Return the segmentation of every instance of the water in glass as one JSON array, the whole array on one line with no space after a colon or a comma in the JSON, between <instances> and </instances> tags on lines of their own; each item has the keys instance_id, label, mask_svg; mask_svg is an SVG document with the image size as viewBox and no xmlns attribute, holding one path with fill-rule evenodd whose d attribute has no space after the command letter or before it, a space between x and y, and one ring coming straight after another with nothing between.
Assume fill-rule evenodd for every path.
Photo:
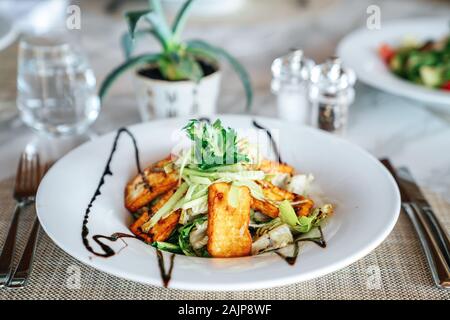
<instances>
[{"instance_id":1,"label":"water in glass","mask_svg":"<svg viewBox=\"0 0 450 320\"><path fill-rule=\"evenodd\" d=\"M93 72L84 56L70 44L58 38L34 37L30 38L23 38L20 43L19 51L17 84L18 92L17 104L24 122L36 130L55 135L82 133L95 121L99 113L100 105L96 90L96 81Z\"/></svg>"}]
</instances>

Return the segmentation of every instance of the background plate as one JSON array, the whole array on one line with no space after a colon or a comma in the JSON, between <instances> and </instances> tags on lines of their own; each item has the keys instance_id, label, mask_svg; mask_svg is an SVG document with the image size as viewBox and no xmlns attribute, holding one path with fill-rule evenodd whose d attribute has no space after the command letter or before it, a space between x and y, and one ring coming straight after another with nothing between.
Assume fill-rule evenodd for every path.
<instances>
[{"instance_id":1,"label":"background plate","mask_svg":"<svg viewBox=\"0 0 450 320\"><path fill-rule=\"evenodd\" d=\"M378 48L382 43L386 43L395 47L400 45L406 36L415 38L419 41L425 41L431 39L439 39L449 34L449 20L446 18L417 18L415 19L401 20L389 22L382 22L381 30L370 30L366 28L362 28L355 31L346 36L339 44L337 51L343 62L346 66L354 69L360 81L379 89L393 94L441 106L446 105L450 105L450 92L429 88L411 83L392 74L378 55Z\"/></svg>"}]
</instances>

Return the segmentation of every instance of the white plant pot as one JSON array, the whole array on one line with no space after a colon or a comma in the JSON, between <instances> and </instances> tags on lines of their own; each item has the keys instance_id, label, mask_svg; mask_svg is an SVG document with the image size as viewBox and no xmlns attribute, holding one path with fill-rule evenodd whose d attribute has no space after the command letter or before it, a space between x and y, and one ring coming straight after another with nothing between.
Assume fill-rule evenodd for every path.
<instances>
[{"instance_id":1,"label":"white plant pot","mask_svg":"<svg viewBox=\"0 0 450 320\"><path fill-rule=\"evenodd\" d=\"M143 121L148 121L152 119L194 115L206 116L215 114L217 109L217 102L220 86L221 74L219 70L201 79L198 84L192 81L169 81L154 79L136 73L136 79L137 95L140 113Z\"/></svg>"}]
</instances>

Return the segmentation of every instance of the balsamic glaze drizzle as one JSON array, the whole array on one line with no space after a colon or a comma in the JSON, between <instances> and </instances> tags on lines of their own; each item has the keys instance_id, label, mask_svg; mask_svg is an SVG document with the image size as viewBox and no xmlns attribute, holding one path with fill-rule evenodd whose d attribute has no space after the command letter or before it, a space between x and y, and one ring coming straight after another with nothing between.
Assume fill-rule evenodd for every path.
<instances>
[{"instance_id":1,"label":"balsamic glaze drizzle","mask_svg":"<svg viewBox=\"0 0 450 320\"><path fill-rule=\"evenodd\" d=\"M163 283L164 287L167 288L169 283L170 282L173 269L174 263L175 254L171 254L170 257L170 263L168 272L165 271L165 266L164 259L163 255L161 251L157 249L157 254L159 269L160 269L160 273Z\"/></svg>"},{"instance_id":2,"label":"balsamic glaze drizzle","mask_svg":"<svg viewBox=\"0 0 450 320\"><path fill-rule=\"evenodd\" d=\"M114 242L120 239L127 238L138 238L133 235L121 233L115 233L110 236L99 235L95 235L91 238L101 247L102 252L95 251L90 244L88 239L89 231L88 226L90 213L95 201L101 194L101 189L105 182L105 177L114 175L111 169L111 164L115 153L117 150L119 138L123 134L127 134L133 143L136 166L138 171L142 178L144 185L151 190L151 188L141 168L140 162L139 151L135 137L127 128L119 128L115 137L111 151L104 170L97 187L86 209L83 221L81 234L83 243L86 249L93 254L97 256L106 258L114 256L116 253L113 249L102 241L103 240ZM170 258L170 267L168 272L166 273L164 266L163 254L156 248L158 261L164 286L167 287L171 277L175 255L173 253Z\"/></svg>"},{"instance_id":3,"label":"balsamic glaze drizzle","mask_svg":"<svg viewBox=\"0 0 450 320\"><path fill-rule=\"evenodd\" d=\"M99 240L102 239L107 239L111 241L116 241L120 238L111 236L110 237L100 236L94 236L94 241L99 245L103 252L96 252L92 247L89 242L88 238L89 232L88 226L89 218L93 205L97 198L97 197L101 195L101 189L105 182L105 177L109 175L111 176L114 174L111 170L111 164L114 155L117 149L119 137L124 133L125 133L130 137L133 143L135 151L135 155L136 165L139 173L143 173L142 172L139 160L139 152L135 138L129 130L125 128L120 128L117 133L113 143L112 149L101 177L97 187L86 209L83 221L82 230L82 240L84 245L88 251L97 256L104 257L112 257L115 253L113 249L104 243Z\"/></svg>"},{"instance_id":4,"label":"balsamic glaze drizzle","mask_svg":"<svg viewBox=\"0 0 450 320\"><path fill-rule=\"evenodd\" d=\"M294 265L296 262L298 255L299 251L299 247L298 242L294 242L294 252L293 256L287 256L283 254L278 251L275 251L276 254L284 260L290 265Z\"/></svg>"},{"instance_id":5,"label":"balsamic glaze drizzle","mask_svg":"<svg viewBox=\"0 0 450 320\"><path fill-rule=\"evenodd\" d=\"M113 242L115 242L120 239L125 238L137 238L133 235L122 233L115 233L110 236L96 235L92 237L95 242L103 249L105 253L108 257L113 255L116 254L111 248L100 241L100 239L104 239ZM124 242L125 246L117 252L117 254L121 251L126 247L128 246L126 242L122 240Z\"/></svg>"},{"instance_id":6,"label":"balsamic glaze drizzle","mask_svg":"<svg viewBox=\"0 0 450 320\"><path fill-rule=\"evenodd\" d=\"M323 232L321 227L319 225L318 229L320 234L320 237L318 238L309 238L299 239L295 242L312 242L322 248L326 248L327 244L324 237Z\"/></svg>"},{"instance_id":7,"label":"balsamic glaze drizzle","mask_svg":"<svg viewBox=\"0 0 450 320\"><path fill-rule=\"evenodd\" d=\"M256 122L256 120L253 120L252 122L253 126L261 130L265 131L272 145L272 147L275 153L277 160L279 163L283 163L279 149L270 131L270 130Z\"/></svg>"}]
</instances>

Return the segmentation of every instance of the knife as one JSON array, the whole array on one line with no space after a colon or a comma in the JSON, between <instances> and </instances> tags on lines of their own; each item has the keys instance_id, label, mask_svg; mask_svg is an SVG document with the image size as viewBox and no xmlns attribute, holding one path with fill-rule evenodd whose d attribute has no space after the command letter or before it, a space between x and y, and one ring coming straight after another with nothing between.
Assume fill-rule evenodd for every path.
<instances>
[{"instance_id":1,"label":"knife","mask_svg":"<svg viewBox=\"0 0 450 320\"><path fill-rule=\"evenodd\" d=\"M435 215L432 208L417 185L408 169L402 168L395 170L387 158L380 161L390 172L396 181L400 189L402 204L402 211L406 213L410 219L417 233L431 270L433 278L437 286L443 288L450 289L450 240L445 230Z\"/></svg>"}]
</instances>

